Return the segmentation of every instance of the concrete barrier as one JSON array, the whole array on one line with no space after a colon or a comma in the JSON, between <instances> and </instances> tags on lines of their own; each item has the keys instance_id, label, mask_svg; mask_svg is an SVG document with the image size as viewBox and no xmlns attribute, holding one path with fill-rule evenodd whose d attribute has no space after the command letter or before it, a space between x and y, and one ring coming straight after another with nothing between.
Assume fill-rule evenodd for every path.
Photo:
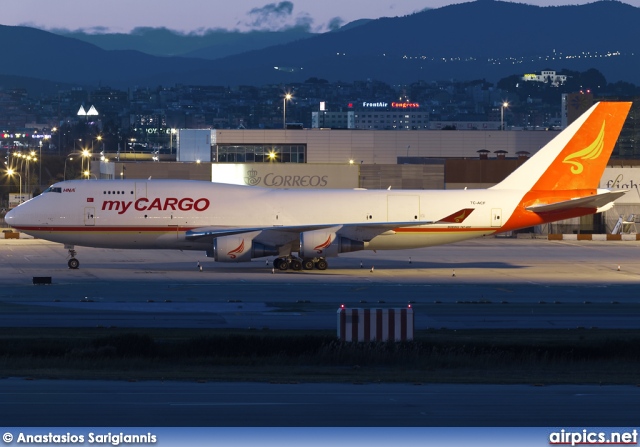
<instances>
[{"instance_id":1,"label":"concrete barrier","mask_svg":"<svg viewBox=\"0 0 640 447\"><path fill-rule=\"evenodd\" d=\"M36 285L48 285L52 283L52 278L50 277L36 277L34 276L32 280L33 284Z\"/></svg>"},{"instance_id":2,"label":"concrete barrier","mask_svg":"<svg viewBox=\"0 0 640 447\"><path fill-rule=\"evenodd\" d=\"M583 241L640 241L640 234L548 234L546 239L556 241L562 240Z\"/></svg>"},{"instance_id":3,"label":"concrete barrier","mask_svg":"<svg viewBox=\"0 0 640 447\"><path fill-rule=\"evenodd\" d=\"M355 341L362 342L403 341L413 340L414 332L414 316L412 308L369 309L356 308L352 309L341 307L338 311L337 331L338 339L349 342Z\"/></svg>"}]
</instances>

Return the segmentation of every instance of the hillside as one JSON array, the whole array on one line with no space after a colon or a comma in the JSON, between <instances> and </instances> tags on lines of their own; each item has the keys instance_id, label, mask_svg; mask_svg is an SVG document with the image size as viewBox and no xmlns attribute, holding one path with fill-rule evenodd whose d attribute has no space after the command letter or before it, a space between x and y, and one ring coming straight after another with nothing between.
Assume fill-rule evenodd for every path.
<instances>
[{"instance_id":1,"label":"hillside","mask_svg":"<svg viewBox=\"0 0 640 447\"><path fill-rule=\"evenodd\" d=\"M500 1L479 0L425 11L404 17L373 20L351 28L212 60L203 60L197 51L190 54L200 57L159 57L136 51L106 50L85 42L30 28L0 26L0 40L13 43L3 48L4 61L0 69L0 74L35 77L55 82L110 85L117 87L136 85L171 85L176 83L218 85L257 85L298 82L313 77L336 81L375 79L393 84L454 78L461 80L486 79L492 82L514 73L536 72L545 68L583 71L592 68L600 70L610 82L620 80L635 82L640 78L640 40L636 38L635 24L640 22L640 9L617 1L602 1L580 6L541 7Z\"/></svg>"}]
</instances>

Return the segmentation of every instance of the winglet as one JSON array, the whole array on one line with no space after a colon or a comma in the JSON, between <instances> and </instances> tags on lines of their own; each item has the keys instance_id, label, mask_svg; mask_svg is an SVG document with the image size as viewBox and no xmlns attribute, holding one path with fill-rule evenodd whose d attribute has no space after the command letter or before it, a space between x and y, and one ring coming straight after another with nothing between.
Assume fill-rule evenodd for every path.
<instances>
[{"instance_id":1,"label":"winglet","mask_svg":"<svg viewBox=\"0 0 640 447\"><path fill-rule=\"evenodd\" d=\"M436 222L437 223L462 223L475 209L466 208L468 209L463 209L452 214Z\"/></svg>"}]
</instances>

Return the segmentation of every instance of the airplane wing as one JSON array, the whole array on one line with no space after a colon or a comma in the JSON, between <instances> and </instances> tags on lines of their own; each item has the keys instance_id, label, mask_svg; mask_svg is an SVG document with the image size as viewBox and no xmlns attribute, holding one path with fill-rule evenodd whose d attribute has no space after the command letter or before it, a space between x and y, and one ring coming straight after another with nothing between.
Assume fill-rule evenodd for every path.
<instances>
[{"instance_id":1,"label":"airplane wing","mask_svg":"<svg viewBox=\"0 0 640 447\"><path fill-rule=\"evenodd\" d=\"M573 199L547 204L533 205L525 208L526 210L535 212L536 213L542 213L558 211L579 208L591 208L600 209L614 201L625 194L629 190L618 190L614 191L608 191L591 196Z\"/></svg>"},{"instance_id":2,"label":"airplane wing","mask_svg":"<svg viewBox=\"0 0 640 447\"><path fill-rule=\"evenodd\" d=\"M331 229L335 234L339 232L341 236L357 240L368 241L381 234L403 227L410 227L446 223L461 223L470 215L473 209L463 209L436 221L419 221L383 222L335 223L286 226L254 227L204 227L186 231L186 240L212 240L219 237L235 235L253 232L261 232L257 240L278 241L282 244L298 239L300 233L312 231Z\"/></svg>"},{"instance_id":3,"label":"airplane wing","mask_svg":"<svg viewBox=\"0 0 640 447\"><path fill-rule=\"evenodd\" d=\"M192 240L213 239L218 237L234 235L257 231L261 231L265 236L265 233L289 233L296 238L299 233L332 228L349 232L360 232L373 235L374 236L400 227L417 226L433 224L433 221L411 221L409 222L382 222L368 223L346 224L333 224L309 225L258 227L235 227L231 228L211 227L205 227L187 231L186 234L186 240Z\"/></svg>"}]
</instances>

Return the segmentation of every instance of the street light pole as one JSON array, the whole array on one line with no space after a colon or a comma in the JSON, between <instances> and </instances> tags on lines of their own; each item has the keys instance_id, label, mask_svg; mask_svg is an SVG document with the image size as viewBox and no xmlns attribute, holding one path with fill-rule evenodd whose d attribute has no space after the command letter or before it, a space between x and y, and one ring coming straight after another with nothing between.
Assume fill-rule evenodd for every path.
<instances>
[{"instance_id":1,"label":"street light pole","mask_svg":"<svg viewBox=\"0 0 640 447\"><path fill-rule=\"evenodd\" d=\"M39 189L43 184L42 177L42 140L40 140L39 147L39 176L38 180L40 187L39 185Z\"/></svg>"},{"instance_id":2,"label":"street light pole","mask_svg":"<svg viewBox=\"0 0 640 447\"><path fill-rule=\"evenodd\" d=\"M66 181L66 164L68 160L73 160L73 157L71 157L67 156L66 158L65 156L65 161L63 175L63 181Z\"/></svg>"},{"instance_id":3,"label":"street light pole","mask_svg":"<svg viewBox=\"0 0 640 447\"><path fill-rule=\"evenodd\" d=\"M501 130L504 130L504 109L508 107L509 105L509 103L505 101L504 101L501 106Z\"/></svg>"},{"instance_id":4,"label":"street light pole","mask_svg":"<svg viewBox=\"0 0 640 447\"><path fill-rule=\"evenodd\" d=\"M292 98L292 94L288 93L283 97L283 129L286 129L286 102Z\"/></svg>"},{"instance_id":5,"label":"street light pole","mask_svg":"<svg viewBox=\"0 0 640 447\"><path fill-rule=\"evenodd\" d=\"M82 154L81 165L81 171L84 171L84 158L87 157L87 158L91 155L89 151L86 149L84 149L81 154ZM87 165L87 169L90 169L90 162L88 159Z\"/></svg>"},{"instance_id":6,"label":"street light pole","mask_svg":"<svg viewBox=\"0 0 640 447\"><path fill-rule=\"evenodd\" d=\"M19 202L22 203L23 203L22 196L22 185L21 176L19 173L12 169L8 169L7 173L10 177L14 174L18 176L19 178Z\"/></svg>"}]
</instances>

